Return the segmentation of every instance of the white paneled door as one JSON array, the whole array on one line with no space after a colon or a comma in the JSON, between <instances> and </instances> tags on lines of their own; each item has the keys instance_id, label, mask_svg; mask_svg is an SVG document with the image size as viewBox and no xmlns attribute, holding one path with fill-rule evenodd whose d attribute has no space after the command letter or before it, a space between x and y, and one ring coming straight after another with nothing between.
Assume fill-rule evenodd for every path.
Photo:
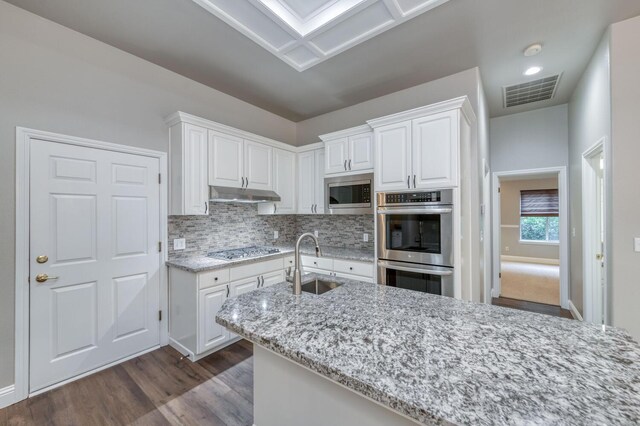
<instances>
[{"instance_id":1,"label":"white paneled door","mask_svg":"<svg viewBox=\"0 0 640 426\"><path fill-rule=\"evenodd\" d=\"M160 269L159 240L159 160L155 158L45 141L34 140L31 144L30 161L30 391L33 392L158 345L160 341L159 303Z\"/></svg>"}]
</instances>

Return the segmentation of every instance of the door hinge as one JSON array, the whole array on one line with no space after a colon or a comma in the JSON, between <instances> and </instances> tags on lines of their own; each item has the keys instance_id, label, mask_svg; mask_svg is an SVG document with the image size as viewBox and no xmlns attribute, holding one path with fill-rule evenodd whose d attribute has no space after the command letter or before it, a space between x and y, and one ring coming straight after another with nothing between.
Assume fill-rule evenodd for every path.
<instances>
[{"instance_id":1,"label":"door hinge","mask_svg":"<svg viewBox=\"0 0 640 426\"><path fill-rule=\"evenodd\" d=\"M161 184L161 174L158 174L158 183Z\"/></svg>"},{"instance_id":2,"label":"door hinge","mask_svg":"<svg viewBox=\"0 0 640 426\"><path fill-rule=\"evenodd\" d=\"M158 320L161 321L162 321L162 310L159 310L158 315Z\"/></svg>"},{"instance_id":3,"label":"door hinge","mask_svg":"<svg viewBox=\"0 0 640 426\"><path fill-rule=\"evenodd\" d=\"M499 278L501 278L501 273L499 273Z\"/></svg>"},{"instance_id":4,"label":"door hinge","mask_svg":"<svg viewBox=\"0 0 640 426\"><path fill-rule=\"evenodd\" d=\"M162 252L162 242L158 242L158 252Z\"/></svg>"},{"instance_id":5,"label":"door hinge","mask_svg":"<svg viewBox=\"0 0 640 426\"><path fill-rule=\"evenodd\" d=\"M498 188L498 193L502 192L501 191L501 189L499 186Z\"/></svg>"}]
</instances>

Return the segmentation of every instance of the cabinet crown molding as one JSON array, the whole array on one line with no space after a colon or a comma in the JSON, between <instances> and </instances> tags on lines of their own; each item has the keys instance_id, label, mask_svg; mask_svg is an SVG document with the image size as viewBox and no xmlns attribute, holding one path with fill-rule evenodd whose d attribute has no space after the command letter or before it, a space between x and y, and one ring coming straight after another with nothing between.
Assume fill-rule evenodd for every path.
<instances>
[{"instance_id":1,"label":"cabinet crown molding","mask_svg":"<svg viewBox=\"0 0 640 426\"><path fill-rule=\"evenodd\" d=\"M374 128L386 125L422 117L429 115L456 109L460 109L470 123L476 122L476 116L469 100L467 96L462 96L457 98L428 105L374 119L368 120L367 121L371 128Z\"/></svg>"},{"instance_id":2,"label":"cabinet crown molding","mask_svg":"<svg viewBox=\"0 0 640 426\"><path fill-rule=\"evenodd\" d=\"M359 134L371 132L372 130L371 126L368 124L358 126L342 130L321 135L319 137L322 141L326 141L338 139L345 137L352 136Z\"/></svg>"},{"instance_id":3,"label":"cabinet crown molding","mask_svg":"<svg viewBox=\"0 0 640 426\"><path fill-rule=\"evenodd\" d=\"M181 111L178 111L164 118L167 126L171 127L179 123L186 123L221 132L233 136L258 142L277 148L293 152L299 152L296 146L291 145L262 136L213 121L189 114Z\"/></svg>"}]
</instances>

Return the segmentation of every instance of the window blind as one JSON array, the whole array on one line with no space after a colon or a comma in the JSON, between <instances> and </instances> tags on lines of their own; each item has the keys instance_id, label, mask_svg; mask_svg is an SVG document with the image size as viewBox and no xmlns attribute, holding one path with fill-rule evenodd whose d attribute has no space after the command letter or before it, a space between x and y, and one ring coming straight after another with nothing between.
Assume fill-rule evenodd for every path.
<instances>
[{"instance_id":1,"label":"window blind","mask_svg":"<svg viewBox=\"0 0 640 426\"><path fill-rule=\"evenodd\" d=\"M559 198L557 189L546 189L544 190L522 190L520 200L520 212L522 217L541 216L559 216Z\"/></svg>"}]
</instances>

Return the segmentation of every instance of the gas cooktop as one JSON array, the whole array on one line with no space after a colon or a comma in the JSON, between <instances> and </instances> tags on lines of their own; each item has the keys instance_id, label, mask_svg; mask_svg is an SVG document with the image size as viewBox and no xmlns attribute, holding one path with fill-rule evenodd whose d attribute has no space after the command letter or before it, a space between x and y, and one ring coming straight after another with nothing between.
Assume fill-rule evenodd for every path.
<instances>
[{"instance_id":1,"label":"gas cooktop","mask_svg":"<svg viewBox=\"0 0 640 426\"><path fill-rule=\"evenodd\" d=\"M252 247L241 248L212 252L208 253L208 257L223 260L234 260L238 259L256 257L263 256L271 254L279 253L281 251L279 249L271 247L250 246Z\"/></svg>"}]
</instances>

